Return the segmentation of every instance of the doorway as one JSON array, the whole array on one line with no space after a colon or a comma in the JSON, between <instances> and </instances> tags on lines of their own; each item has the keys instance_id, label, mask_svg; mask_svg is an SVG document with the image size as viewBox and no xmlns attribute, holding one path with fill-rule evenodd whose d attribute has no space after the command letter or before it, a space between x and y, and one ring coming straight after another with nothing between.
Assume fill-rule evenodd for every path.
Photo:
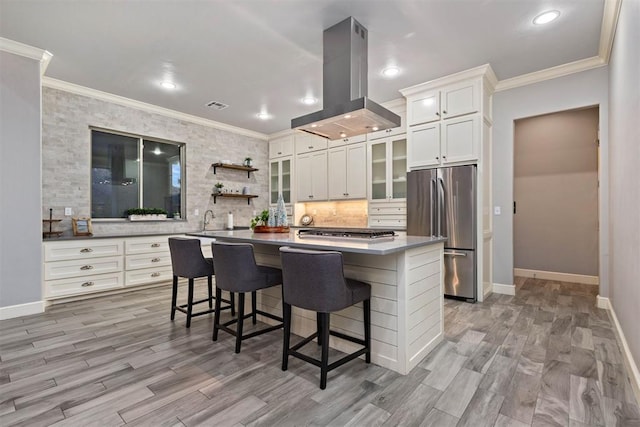
<instances>
[{"instance_id":1,"label":"doorway","mask_svg":"<svg viewBox=\"0 0 640 427\"><path fill-rule=\"evenodd\" d=\"M532 278L599 285L599 269L598 206L599 202L598 179L599 156L598 151L599 107L586 108L559 112L516 120L514 128L514 272L516 286L525 278Z\"/></svg>"}]
</instances>

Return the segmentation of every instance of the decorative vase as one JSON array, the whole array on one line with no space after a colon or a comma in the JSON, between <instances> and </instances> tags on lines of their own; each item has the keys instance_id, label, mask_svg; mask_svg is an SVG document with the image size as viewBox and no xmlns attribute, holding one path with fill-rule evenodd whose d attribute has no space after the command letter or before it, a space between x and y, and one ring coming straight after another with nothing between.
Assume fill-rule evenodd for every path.
<instances>
[{"instance_id":1,"label":"decorative vase","mask_svg":"<svg viewBox=\"0 0 640 427\"><path fill-rule=\"evenodd\" d=\"M288 226L287 214L285 205L282 194L279 193L276 206L276 225L284 227Z\"/></svg>"}]
</instances>

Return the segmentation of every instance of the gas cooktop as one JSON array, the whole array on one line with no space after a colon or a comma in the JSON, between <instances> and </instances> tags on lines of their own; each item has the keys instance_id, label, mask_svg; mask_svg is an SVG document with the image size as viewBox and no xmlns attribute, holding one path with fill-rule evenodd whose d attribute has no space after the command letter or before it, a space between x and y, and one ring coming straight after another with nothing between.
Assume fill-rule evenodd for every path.
<instances>
[{"instance_id":1,"label":"gas cooktop","mask_svg":"<svg viewBox=\"0 0 640 427\"><path fill-rule=\"evenodd\" d=\"M316 238L362 240L371 241L392 240L396 234L393 230L375 229L340 228L312 228L308 229L300 229L297 235L301 238Z\"/></svg>"}]
</instances>

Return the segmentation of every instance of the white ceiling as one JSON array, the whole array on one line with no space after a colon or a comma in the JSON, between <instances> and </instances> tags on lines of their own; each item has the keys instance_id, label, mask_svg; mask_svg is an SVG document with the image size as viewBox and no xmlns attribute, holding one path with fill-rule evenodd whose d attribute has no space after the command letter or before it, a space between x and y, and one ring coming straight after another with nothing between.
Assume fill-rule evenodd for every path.
<instances>
[{"instance_id":1,"label":"white ceiling","mask_svg":"<svg viewBox=\"0 0 640 427\"><path fill-rule=\"evenodd\" d=\"M500 80L595 56L598 52L604 0L198 0L136 0L122 1L0 0L0 36L49 51L54 55L45 76L255 131L268 134L289 128L291 118L322 109L322 31L349 16L355 18L369 30L369 97L379 103L398 98L400 89L490 62ZM560 18L545 26L534 26L531 21L539 12L554 8L561 12ZM383 78L379 72L388 64L397 64L403 72L393 80ZM169 92L158 85L165 77L174 80L178 89ZM231 106L220 111L204 107L212 99ZM316 106L304 106L300 101L307 94L321 99ZM273 118L264 122L255 116L263 109Z\"/></svg>"}]
</instances>

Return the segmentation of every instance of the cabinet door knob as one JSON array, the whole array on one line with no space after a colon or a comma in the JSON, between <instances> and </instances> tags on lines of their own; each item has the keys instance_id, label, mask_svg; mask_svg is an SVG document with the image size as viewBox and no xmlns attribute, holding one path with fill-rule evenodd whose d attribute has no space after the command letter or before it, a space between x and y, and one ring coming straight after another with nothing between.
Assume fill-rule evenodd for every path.
<instances>
[{"instance_id":1,"label":"cabinet door knob","mask_svg":"<svg viewBox=\"0 0 640 427\"><path fill-rule=\"evenodd\" d=\"M94 285L95 283L91 281L89 281L82 283L81 286L84 287L89 287Z\"/></svg>"},{"instance_id":2,"label":"cabinet door knob","mask_svg":"<svg viewBox=\"0 0 640 427\"><path fill-rule=\"evenodd\" d=\"M156 248L162 246L158 243L155 243L151 244L151 246L152 248Z\"/></svg>"},{"instance_id":3,"label":"cabinet door knob","mask_svg":"<svg viewBox=\"0 0 640 427\"><path fill-rule=\"evenodd\" d=\"M154 258L150 261L156 263L161 261L161 259L159 258Z\"/></svg>"},{"instance_id":4,"label":"cabinet door knob","mask_svg":"<svg viewBox=\"0 0 640 427\"><path fill-rule=\"evenodd\" d=\"M446 160L446 156L444 155L442 156L444 160Z\"/></svg>"},{"instance_id":5,"label":"cabinet door knob","mask_svg":"<svg viewBox=\"0 0 640 427\"><path fill-rule=\"evenodd\" d=\"M437 115L435 116L440 116L440 113L438 112L434 113Z\"/></svg>"},{"instance_id":6,"label":"cabinet door knob","mask_svg":"<svg viewBox=\"0 0 640 427\"><path fill-rule=\"evenodd\" d=\"M308 146L308 149L313 149L313 146Z\"/></svg>"},{"instance_id":7,"label":"cabinet door knob","mask_svg":"<svg viewBox=\"0 0 640 427\"><path fill-rule=\"evenodd\" d=\"M276 153L279 155L283 153L281 152Z\"/></svg>"},{"instance_id":8,"label":"cabinet door knob","mask_svg":"<svg viewBox=\"0 0 640 427\"><path fill-rule=\"evenodd\" d=\"M82 253L89 253L93 251L91 248L84 248L79 251Z\"/></svg>"},{"instance_id":9,"label":"cabinet door knob","mask_svg":"<svg viewBox=\"0 0 640 427\"><path fill-rule=\"evenodd\" d=\"M439 156L436 156L435 159L438 160L439 160Z\"/></svg>"},{"instance_id":10,"label":"cabinet door knob","mask_svg":"<svg viewBox=\"0 0 640 427\"><path fill-rule=\"evenodd\" d=\"M445 110L443 110L443 114L447 114L447 111Z\"/></svg>"},{"instance_id":11,"label":"cabinet door knob","mask_svg":"<svg viewBox=\"0 0 640 427\"><path fill-rule=\"evenodd\" d=\"M90 270L94 268L92 265L85 265L80 268L82 270Z\"/></svg>"}]
</instances>

